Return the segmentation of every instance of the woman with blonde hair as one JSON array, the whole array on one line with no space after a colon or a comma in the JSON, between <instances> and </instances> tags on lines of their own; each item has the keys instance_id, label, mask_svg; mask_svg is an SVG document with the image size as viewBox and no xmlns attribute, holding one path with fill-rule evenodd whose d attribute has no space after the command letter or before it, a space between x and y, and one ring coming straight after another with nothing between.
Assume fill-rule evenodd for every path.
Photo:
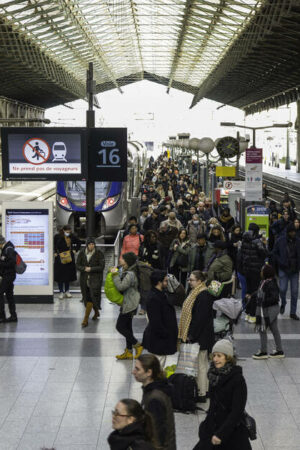
<instances>
[{"instance_id":1,"label":"woman with blonde hair","mask_svg":"<svg viewBox=\"0 0 300 450\"><path fill-rule=\"evenodd\" d=\"M206 394L208 390L208 381L207 377L208 363L208 354L210 353L214 343L213 311L212 306L214 298L207 290L206 282L207 274L197 270L190 273L189 283L192 289L190 293L183 304L179 327L178 339L184 343L199 343L198 366L198 370L197 381L199 394L198 401L203 403L206 402Z\"/></svg>"}]
</instances>

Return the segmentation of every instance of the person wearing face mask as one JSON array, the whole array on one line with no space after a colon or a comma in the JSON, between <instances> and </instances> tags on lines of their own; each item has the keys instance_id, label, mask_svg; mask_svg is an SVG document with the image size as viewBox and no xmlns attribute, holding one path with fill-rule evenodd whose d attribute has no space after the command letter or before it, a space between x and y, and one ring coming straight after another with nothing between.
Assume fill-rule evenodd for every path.
<instances>
[{"instance_id":1,"label":"person wearing face mask","mask_svg":"<svg viewBox=\"0 0 300 450\"><path fill-rule=\"evenodd\" d=\"M77 279L74 251L79 251L82 243L72 232L70 225L65 225L54 237L54 281L58 282L59 292L59 299L63 299L64 297L71 298L72 296L69 291L69 284Z\"/></svg>"},{"instance_id":2,"label":"person wearing face mask","mask_svg":"<svg viewBox=\"0 0 300 450\"><path fill-rule=\"evenodd\" d=\"M205 232L205 223L201 220L197 214L192 215L192 219L188 222L186 230L187 230L188 236L191 244L195 244L197 241L197 235Z\"/></svg>"},{"instance_id":3,"label":"person wearing face mask","mask_svg":"<svg viewBox=\"0 0 300 450\"><path fill-rule=\"evenodd\" d=\"M242 371L241 367L236 365L232 343L226 339L222 339L215 344L212 350L212 361L208 373L210 406L205 420L200 424L199 431L199 436L200 440L193 450L210 450L216 447L222 450L251 450L252 447L250 443L247 429L243 420L243 416L247 399L247 386Z\"/></svg>"}]
</instances>

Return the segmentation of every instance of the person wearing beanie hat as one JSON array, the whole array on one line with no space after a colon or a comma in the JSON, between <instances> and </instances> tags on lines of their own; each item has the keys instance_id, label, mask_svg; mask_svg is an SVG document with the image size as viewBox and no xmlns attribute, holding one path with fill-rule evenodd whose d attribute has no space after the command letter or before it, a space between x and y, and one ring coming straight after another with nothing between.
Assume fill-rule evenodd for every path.
<instances>
[{"instance_id":1,"label":"person wearing beanie hat","mask_svg":"<svg viewBox=\"0 0 300 450\"><path fill-rule=\"evenodd\" d=\"M246 311L245 320L251 323L255 323L256 304L251 299L252 294L257 291L260 283L260 273L263 266L268 255L268 253L265 242L265 239L260 237L258 225L252 222L249 226L249 230L244 233L242 237L242 241L237 265L238 272L246 278L246 296L242 299L244 304L246 304Z\"/></svg>"},{"instance_id":2,"label":"person wearing beanie hat","mask_svg":"<svg viewBox=\"0 0 300 450\"><path fill-rule=\"evenodd\" d=\"M76 264L77 269L80 273L80 286L83 302L85 306L85 315L82 323L82 327L86 327L88 324L88 320L92 309L94 309L94 313L93 320L97 320L100 315L99 311L101 308L101 290L105 260L103 252L101 250L96 248L94 237L88 237L86 240L86 248L83 248L79 253Z\"/></svg>"},{"instance_id":3,"label":"person wearing beanie hat","mask_svg":"<svg viewBox=\"0 0 300 450\"><path fill-rule=\"evenodd\" d=\"M290 283L291 293L290 318L294 320L299 320L297 313L298 292L300 264L300 240L296 235L296 230L293 223L286 224L286 232L279 236L274 245L273 252L274 261L278 266L279 282L281 302L280 313L284 315L286 304L286 295L289 283Z\"/></svg>"},{"instance_id":4,"label":"person wearing beanie hat","mask_svg":"<svg viewBox=\"0 0 300 450\"><path fill-rule=\"evenodd\" d=\"M266 264L262 269L261 274L262 281L256 294L256 331L259 332L261 345L260 349L256 354L252 355L252 358L258 360L258 359L277 358L284 358L284 353L282 349L281 337L278 328L278 322L277 318L279 313L279 290L275 276L275 270L270 264ZM273 335L276 347L276 350L268 356L267 349L267 331L268 327Z\"/></svg>"},{"instance_id":5,"label":"person wearing beanie hat","mask_svg":"<svg viewBox=\"0 0 300 450\"><path fill-rule=\"evenodd\" d=\"M225 450L251 450L251 445L249 439L248 431L241 418L243 417L247 400L247 388L241 367L236 365L232 344L229 340L223 339L215 344L212 350L212 361L208 372L210 405L205 420L200 424L199 431L199 441L196 445L193 450L208 450L216 447Z\"/></svg>"},{"instance_id":6,"label":"person wearing beanie hat","mask_svg":"<svg viewBox=\"0 0 300 450\"><path fill-rule=\"evenodd\" d=\"M113 282L118 291L123 294L123 301L117 321L116 328L119 333L125 337L126 341L126 347L124 352L116 356L117 360L133 359L133 347L136 353L135 358L137 358L141 355L143 348L140 342L135 337L133 333L132 324L133 318L136 313L140 300L140 294L138 288L137 268L136 267L137 256L132 252L128 252L120 255L120 264L122 268L122 274L115 270L111 271L113 275Z\"/></svg>"}]
</instances>

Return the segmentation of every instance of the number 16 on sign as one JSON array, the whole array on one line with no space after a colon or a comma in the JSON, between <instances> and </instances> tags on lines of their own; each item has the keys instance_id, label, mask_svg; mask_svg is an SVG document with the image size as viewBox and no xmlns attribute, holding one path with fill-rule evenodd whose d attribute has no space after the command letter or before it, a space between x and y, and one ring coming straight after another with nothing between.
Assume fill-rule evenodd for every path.
<instances>
[{"instance_id":1,"label":"number 16 on sign","mask_svg":"<svg viewBox=\"0 0 300 450\"><path fill-rule=\"evenodd\" d=\"M97 167L109 168L110 167L116 168L120 167L120 162L119 149L117 148L111 148L116 146L116 142L112 141L103 141L102 140L101 145L106 148L103 148L97 152L100 158L101 162Z\"/></svg>"}]
</instances>

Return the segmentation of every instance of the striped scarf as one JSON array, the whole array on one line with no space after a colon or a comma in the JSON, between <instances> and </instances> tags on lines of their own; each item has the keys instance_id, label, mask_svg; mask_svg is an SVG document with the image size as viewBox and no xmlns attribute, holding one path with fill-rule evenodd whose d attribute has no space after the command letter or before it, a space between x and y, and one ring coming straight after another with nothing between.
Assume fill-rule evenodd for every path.
<instances>
[{"instance_id":1,"label":"striped scarf","mask_svg":"<svg viewBox=\"0 0 300 450\"><path fill-rule=\"evenodd\" d=\"M180 319L179 326L178 338L185 342L186 342L191 321L192 317L192 311L194 303L197 297L202 291L207 290L206 284L202 281L201 284L193 289L189 295L185 300L183 304L182 311Z\"/></svg>"}]
</instances>

